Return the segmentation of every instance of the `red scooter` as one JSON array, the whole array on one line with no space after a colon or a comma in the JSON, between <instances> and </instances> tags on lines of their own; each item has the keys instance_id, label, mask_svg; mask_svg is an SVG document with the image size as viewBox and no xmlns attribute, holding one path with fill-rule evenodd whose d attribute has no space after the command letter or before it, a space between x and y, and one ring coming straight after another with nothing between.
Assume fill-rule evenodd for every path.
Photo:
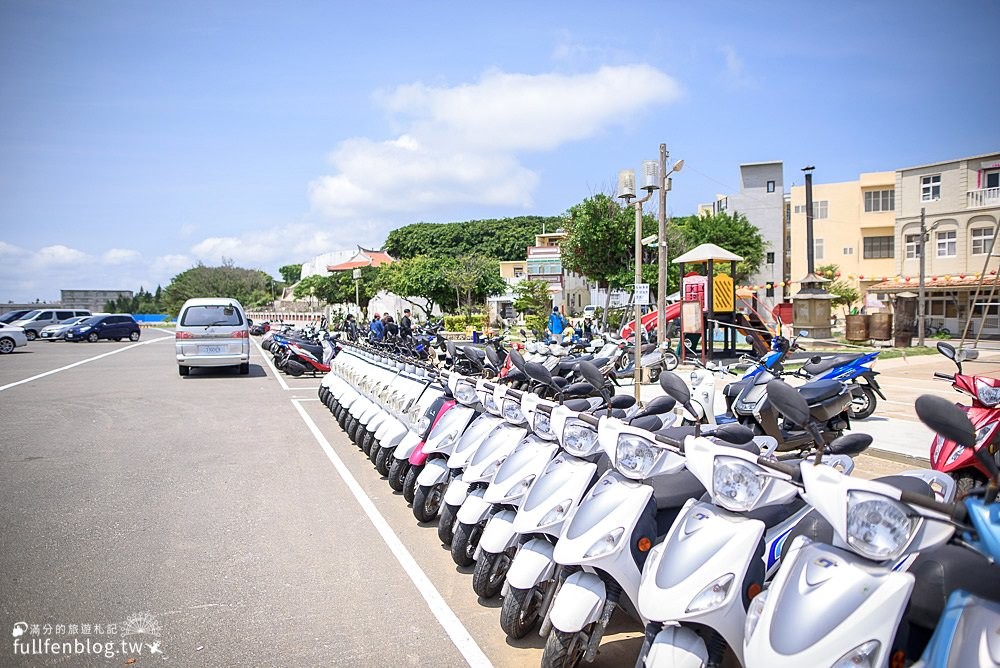
<instances>
[{"instance_id":1,"label":"red scooter","mask_svg":"<svg viewBox=\"0 0 1000 668\"><path fill-rule=\"evenodd\" d=\"M957 404L968 416L976 431L976 444L974 449L965 447L940 435L935 436L930 449L930 460L932 469L946 473L957 481L957 497L962 497L975 487L985 485L991 478L990 473L976 457L976 451L987 447L987 452L999 461L998 450L1000 443L1000 379L981 376L964 375L961 363L978 358L978 350L957 350L947 342L937 342L938 351L957 365L958 374L934 373L935 378L951 381L953 389L972 397L972 406Z\"/></svg>"}]
</instances>

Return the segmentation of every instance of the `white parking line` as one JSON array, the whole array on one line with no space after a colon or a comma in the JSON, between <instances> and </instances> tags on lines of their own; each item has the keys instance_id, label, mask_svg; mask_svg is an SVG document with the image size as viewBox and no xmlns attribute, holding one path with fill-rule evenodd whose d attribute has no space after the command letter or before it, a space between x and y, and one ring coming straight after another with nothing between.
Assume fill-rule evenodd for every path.
<instances>
[{"instance_id":1,"label":"white parking line","mask_svg":"<svg viewBox=\"0 0 1000 668\"><path fill-rule=\"evenodd\" d=\"M272 360L264 351L256 339L251 339L265 363L272 370L272 376L276 379L283 389L287 391L291 389L273 364Z\"/></svg>"},{"instance_id":2,"label":"white parking line","mask_svg":"<svg viewBox=\"0 0 1000 668\"><path fill-rule=\"evenodd\" d=\"M363 509L380 535L413 583L444 630L470 666L492 666L490 661L440 594L378 510L306 411L299 400L293 398L292 402L316 440L336 469L338 473Z\"/></svg>"},{"instance_id":3,"label":"white parking line","mask_svg":"<svg viewBox=\"0 0 1000 668\"><path fill-rule=\"evenodd\" d=\"M165 340L173 340L173 336L168 337L160 337L132 344L106 352L96 356L75 362L71 364L36 375L22 380L9 383L0 387L0 392L26 383L88 363L94 361L129 350L136 347Z\"/></svg>"}]
</instances>

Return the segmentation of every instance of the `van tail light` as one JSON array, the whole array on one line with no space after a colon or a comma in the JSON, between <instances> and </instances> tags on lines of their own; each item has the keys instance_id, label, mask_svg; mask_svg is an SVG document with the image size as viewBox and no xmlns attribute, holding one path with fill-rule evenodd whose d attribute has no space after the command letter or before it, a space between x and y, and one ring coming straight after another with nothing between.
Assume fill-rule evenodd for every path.
<instances>
[{"instance_id":1,"label":"van tail light","mask_svg":"<svg viewBox=\"0 0 1000 668\"><path fill-rule=\"evenodd\" d=\"M244 338L248 338L249 336L248 330L243 329L238 331L234 334L233 338L239 339Z\"/></svg>"},{"instance_id":2,"label":"van tail light","mask_svg":"<svg viewBox=\"0 0 1000 668\"><path fill-rule=\"evenodd\" d=\"M191 339L195 338L193 334L188 332L181 331L177 331L175 334L175 339Z\"/></svg>"}]
</instances>

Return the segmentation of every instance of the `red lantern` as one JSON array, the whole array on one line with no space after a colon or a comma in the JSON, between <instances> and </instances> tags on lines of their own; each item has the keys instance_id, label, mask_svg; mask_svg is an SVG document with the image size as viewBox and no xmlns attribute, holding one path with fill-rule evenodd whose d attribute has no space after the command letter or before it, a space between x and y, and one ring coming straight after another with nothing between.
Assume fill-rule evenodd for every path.
<instances>
[{"instance_id":1,"label":"red lantern","mask_svg":"<svg viewBox=\"0 0 1000 668\"><path fill-rule=\"evenodd\" d=\"M838 271L834 273L834 275L836 278L840 278L841 277L841 273L842 272Z\"/></svg>"},{"instance_id":2,"label":"red lantern","mask_svg":"<svg viewBox=\"0 0 1000 668\"><path fill-rule=\"evenodd\" d=\"M960 274L959 277L960 279L964 279L965 278L965 274Z\"/></svg>"}]
</instances>

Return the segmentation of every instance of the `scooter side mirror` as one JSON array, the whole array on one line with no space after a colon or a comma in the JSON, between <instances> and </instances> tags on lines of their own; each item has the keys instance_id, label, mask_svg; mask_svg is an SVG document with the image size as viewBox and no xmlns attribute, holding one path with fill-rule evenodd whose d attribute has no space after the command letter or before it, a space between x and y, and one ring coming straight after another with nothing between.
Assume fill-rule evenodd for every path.
<instances>
[{"instance_id":1,"label":"scooter side mirror","mask_svg":"<svg viewBox=\"0 0 1000 668\"><path fill-rule=\"evenodd\" d=\"M943 341L939 341L936 346L938 351L943 355L954 362L956 358L956 351L954 347L950 344Z\"/></svg>"},{"instance_id":2,"label":"scooter side mirror","mask_svg":"<svg viewBox=\"0 0 1000 668\"><path fill-rule=\"evenodd\" d=\"M747 335L744 337L744 341L748 344L752 345L754 344L754 340L752 336L751 335Z\"/></svg>"},{"instance_id":3,"label":"scooter side mirror","mask_svg":"<svg viewBox=\"0 0 1000 668\"><path fill-rule=\"evenodd\" d=\"M522 356L519 352L515 350L511 350L509 353L512 365L523 373L526 373L525 368L526 364Z\"/></svg>"},{"instance_id":4,"label":"scooter side mirror","mask_svg":"<svg viewBox=\"0 0 1000 668\"><path fill-rule=\"evenodd\" d=\"M915 408L918 418L934 432L965 447L973 447L976 442L975 429L965 412L944 398L931 395L922 395L915 401Z\"/></svg>"},{"instance_id":5,"label":"scooter side mirror","mask_svg":"<svg viewBox=\"0 0 1000 668\"><path fill-rule=\"evenodd\" d=\"M686 384L680 377L673 373L669 372L665 372L660 374L659 383L664 392L683 405L690 402L690 391Z\"/></svg>"},{"instance_id":6,"label":"scooter side mirror","mask_svg":"<svg viewBox=\"0 0 1000 668\"><path fill-rule=\"evenodd\" d=\"M498 369L503 365L496 350L493 345L486 345L485 350L486 356L490 363L494 368Z\"/></svg>"},{"instance_id":7,"label":"scooter side mirror","mask_svg":"<svg viewBox=\"0 0 1000 668\"><path fill-rule=\"evenodd\" d=\"M711 435L713 438L737 445L741 445L753 441L754 435L750 429L742 425L736 424L725 424L719 426Z\"/></svg>"},{"instance_id":8,"label":"scooter side mirror","mask_svg":"<svg viewBox=\"0 0 1000 668\"><path fill-rule=\"evenodd\" d=\"M635 398L631 395L616 395L611 397L608 403L611 408L618 409L626 409L632 407L635 403Z\"/></svg>"},{"instance_id":9,"label":"scooter side mirror","mask_svg":"<svg viewBox=\"0 0 1000 668\"><path fill-rule=\"evenodd\" d=\"M525 330L526 329L521 328L519 331L521 337L526 339L527 338L527 334Z\"/></svg>"},{"instance_id":10,"label":"scooter side mirror","mask_svg":"<svg viewBox=\"0 0 1000 668\"><path fill-rule=\"evenodd\" d=\"M529 377L537 382L548 386L552 386L552 376L549 370L541 364L533 362L527 362L524 366L524 371Z\"/></svg>"},{"instance_id":11,"label":"scooter side mirror","mask_svg":"<svg viewBox=\"0 0 1000 668\"><path fill-rule=\"evenodd\" d=\"M669 396L660 396L653 399L641 410L634 416L636 418L651 415L657 415L669 412L673 410L677 403L675 399Z\"/></svg>"},{"instance_id":12,"label":"scooter side mirror","mask_svg":"<svg viewBox=\"0 0 1000 668\"><path fill-rule=\"evenodd\" d=\"M810 410L807 402L795 388L780 380L775 379L767 382L767 397L776 410L793 423L805 427L810 422Z\"/></svg>"},{"instance_id":13,"label":"scooter side mirror","mask_svg":"<svg viewBox=\"0 0 1000 668\"><path fill-rule=\"evenodd\" d=\"M599 390L603 388L606 382L605 376L595 365L590 362L585 360L580 362L576 365L576 369L584 379L595 388Z\"/></svg>"},{"instance_id":14,"label":"scooter side mirror","mask_svg":"<svg viewBox=\"0 0 1000 668\"><path fill-rule=\"evenodd\" d=\"M871 444L873 440L872 436L868 434L856 432L840 436L829 444L826 449L827 454L854 456L866 450Z\"/></svg>"},{"instance_id":15,"label":"scooter side mirror","mask_svg":"<svg viewBox=\"0 0 1000 668\"><path fill-rule=\"evenodd\" d=\"M446 340L445 343L446 351L448 355L454 363L457 357L457 347L455 343L450 340Z\"/></svg>"}]
</instances>

